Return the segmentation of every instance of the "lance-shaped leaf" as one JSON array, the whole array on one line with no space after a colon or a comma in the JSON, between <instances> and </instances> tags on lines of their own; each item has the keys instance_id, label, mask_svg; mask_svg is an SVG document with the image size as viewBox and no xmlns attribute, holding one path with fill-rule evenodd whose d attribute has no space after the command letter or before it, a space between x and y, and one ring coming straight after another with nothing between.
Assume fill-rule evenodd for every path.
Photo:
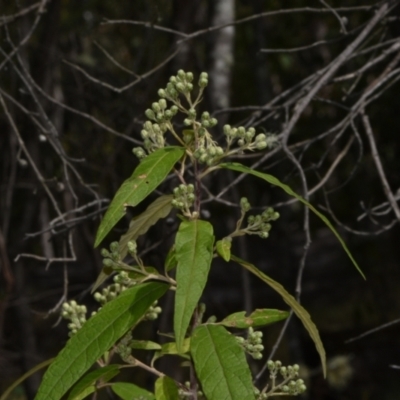
<instances>
[{"instance_id":1,"label":"lance-shaped leaf","mask_svg":"<svg viewBox=\"0 0 400 400\"><path fill-rule=\"evenodd\" d=\"M81 399L85 398L88 394L93 393L95 389L95 384L100 378L104 382L108 381L114 377L119 374L119 365L109 365L90 372L80 379L78 383L73 387L68 396L68 400L74 400Z\"/></svg>"},{"instance_id":2,"label":"lance-shaped leaf","mask_svg":"<svg viewBox=\"0 0 400 400\"><path fill-rule=\"evenodd\" d=\"M124 181L124 182L117 192L110 205L103 219L97 232L95 243L96 248L109 232L124 215L126 207L130 206L134 207L154 191L159 184L165 179L175 164L184 154L184 148L178 147L166 147L155 151L142 160L133 173L131 177Z\"/></svg>"},{"instance_id":3,"label":"lance-shaped leaf","mask_svg":"<svg viewBox=\"0 0 400 400\"><path fill-rule=\"evenodd\" d=\"M289 312L272 309L257 309L248 316L246 316L246 311L237 312L228 316L221 321L214 324L235 328L240 328L259 327L268 325L285 319L289 316Z\"/></svg>"},{"instance_id":4,"label":"lance-shaped leaf","mask_svg":"<svg viewBox=\"0 0 400 400\"><path fill-rule=\"evenodd\" d=\"M175 400L179 399L179 395L178 388L174 381L175 380L173 380L167 376L163 376L159 378L158 378L155 383L155 394L156 400Z\"/></svg>"},{"instance_id":5,"label":"lance-shaped leaf","mask_svg":"<svg viewBox=\"0 0 400 400\"><path fill-rule=\"evenodd\" d=\"M181 352L185 335L193 313L205 287L213 255L213 245L214 241L213 228L211 224L205 221L199 220L194 220L190 221L184 221L181 223L175 239L176 259L178 263L177 268L176 279L177 285L175 297L174 328L175 338L179 352Z\"/></svg>"},{"instance_id":6,"label":"lance-shaped leaf","mask_svg":"<svg viewBox=\"0 0 400 400\"><path fill-rule=\"evenodd\" d=\"M172 208L171 201L173 199L173 195L163 195L158 198L152 203L148 207L142 214L132 219L128 230L126 234L122 235L119 241L119 249L122 260L127 255L128 251L128 247L127 245L129 241L134 241L141 235L145 234L159 219L167 217Z\"/></svg>"},{"instance_id":7,"label":"lance-shaped leaf","mask_svg":"<svg viewBox=\"0 0 400 400\"><path fill-rule=\"evenodd\" d=\"M82 328L69 340L64 348L58 355L45 374L35 400L59 400L79 378L119 339L129 331L143 317L150 306L168 290L168 285L156 282L151 282L132 287L123 292L115 299L107 304L84 324Z\"/></svg>"},{"instance_id":8,"label":"lance-shaped leaf","mask_svg":"<svg viewBox=\"0 0 400 400\"><path fill-rule=\"evenodd\" d=\"M288 185L284 184L275 177L269 174L259 172L243 165L239 163L221 163L219 167L253 175L262 179L268 182L273 185L277 186L282 189L288 194L293 197L294 197L305 205L321 219L328 227L333 233L336 237L349 257L353 264L365 280L365 276L361 269L355 260L347 246L344 241L328 219L311 204L299 195L292 190Z\"/></svg>"},{"instance_id":9,"label":"lance-shaped leaf","mask_svg":"<svg viewBox=\"0 0 400 400\"><path fill-rule=\"evenodd\" d=\"M234 336L229 333L224 327L213 325L201 325L195 329L191 339L191 352L195 367L196 373L201 383L202 389L207 400L254 400L255 397L250 370L243 350L237 342Z\"/></svg>"},{"instance_id":10,"label":"lance-shaped leaf","mask_svg":"<svg viewBox=\"0 0 400 400\"><path fill-rule=\"evenodd\" d=\"M121 399L126 400L155 400L154 394L134 384L130 383L120 382L112 383L111 387L115 394L117 394Z\"/></svg>"},{"instance_id":11,"label":"lance-shaped leaf","mask_svg":"<svg viewBox=\"0 0 400 400\"><path fill-rule=\"evenodd\" d=\"M324 377L326 375L326 354L316 326L312 320L309 314L296 300L293 296L289 294L283 286L262 272L252 264L233 255L231 255L231 259L241 265L256 276L267 284L279 294L281 295L283 300L290 306L295 314L302 322L315 344L317 351L320 356Z\"/></svg>"}]
</instances>

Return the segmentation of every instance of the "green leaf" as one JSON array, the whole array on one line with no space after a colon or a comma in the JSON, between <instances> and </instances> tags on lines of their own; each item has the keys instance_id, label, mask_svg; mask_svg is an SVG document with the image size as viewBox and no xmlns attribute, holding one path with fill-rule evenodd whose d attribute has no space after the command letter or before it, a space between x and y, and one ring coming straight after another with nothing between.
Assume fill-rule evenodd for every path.
<instances>
[{"instance_id":1,"label":"green leaf","mask_svg":"<svg viewBox=\"0 0 400 400\"><path fill-rule=\"evenodd\" d=\"M173 195L163 195L158 198L152 203L148 207L142 214L132 219L128 230L126 234L122 235L119 241L119 249L122 260L128 254L128 247L127 245L129 241L134 241L141 235L145 234L159 219L167 217L172 208L171 201L173 199Z\"/></svg>"},{"instance_id":2,"label":"green leaf","mask_svg":"<svg viewBox=\"0 0 400 400\"><path fill-rule=\"evenodd\" d=\"M254 394L251 374L246 359L244 351L237 342L234 336L229 333L224 327L213 325L200 325L194 330L191 340L191 352L195 367L196 373L201 383L202 389L207 400L254 400L255 396Z\"/></svg>"},{"instance_id":3,"label":"green leaf","mask_svg":"<svg viewBox=\"0 0 400 400\"><path fill-rule=\"evenodd\" d=\"M150 306L168 290L168 285L156 282L152 282L135 286L123 292L115 299L107 304L84 324L82 328L70 339L51 365L45 374L35 400L59 400L79 378L119 339L138 323Z\"/></svg>"},{"instance_id":4,"label":"green leaf","mask_svg":"<svg viewBox=\"0 0 400 400\"><path fill-rule=\"evenodd\" d=\"M252 313L248 316L246 316L246 312L244 311L234 313L223 319L223 320L214 324L218 325L222 325L227 327L238 328L244 328L265 326L285 319L289 316L289 312L272 309L257 309Z\"/></svg>"},{"instance_id":5,"label":"green leaf","mask_svg":"<svg viewBox=\"0 0 400 400\"><path fill-rule=\"evenodd\" d=\"M219 165L219 167L253 175L258 177L272 184L281 188L288 194L293 197L294 197L305 205L313 212L326 224L336 237L349 257L353 264L365 280L365 276L361 269L353 257L350 251L342 238L337 231L333 226L329 220L311 204L299 195L292 190L288 185L284 184L275 177L271 175L259 172L243 165L239 163L234 163L223 163Z\"/></svg>"},{"instance_id":6,"label":"green leaf","mask_svg":"<svg viewBox=\"0 0 400 400\"><path fill-rule=\"evenodd\" d=\"M143 340L132 340L130 343L129 347L133 348L131 349L151 350L161 350L161 345L155 342Z\"/></svg>"},{"instance_id":7,"label":"green leaf","mask_svg":"<svg viewBox=\"0 0 400 400\"><path fill-rule=\"evenodd\" d=\"M155 396L156 400L175 400L179 399L178 387L177 386L173 380L167 376L163 376L159 378L158 378L155 383Z\"/></svg>"},{"instance_id":8,"label":"green leaf","mask_svg":"<svg viewBox=\"0 0 400 400\"><path fill-rule=\"evenodd\" d=\"M158 185L164 180L178 160L183 156L185 149L181 147L167 147L155 151L146 157L137 167L130 178L124 181L114 197L103 219L97 232L95 243L96 248L109 232L124 215L126 207L130 206L134 207L138 204L157 188Z\"/></svg>"},{"instance_id":9,"label":"green leaf","mask_svg":"<svg viewBox=\"0 0 400 400\"><path fill-rule=\"evenodd\" d=\"M189 352L190 348L190 338L186 338L183 342L182 348L181 348L179 352L175 342L170 342L162 344L161 349L162 355L166 355L167 354L171 355L184 354Z\"/></svg>"},{"instance_id":10,"label":"green leaf","mask_svg":"<svg viewBox=\"0 0 400 400\"><path fill-rule=\"evenodd\" d=\"M226 262L230 262L231 246L232 242L231 238L225 238L216 242L216 248L217 252Z\"/></svg>"},{"instance_id":11,"label":"green leaf","mask_svg":"<svg viewBox=\"0 0 400 400\"><path fill-rule=\"evenodd\" d=\"M75 400L82 399L86 396L94 391L94 384L95 384L97 380L102 379L105 383L117 375L118 375L119 371L119 365L109 365L102 368L97 369L85 375L73 388L68 396L68 400ZM88 392L86 391L91 386L93 390Z\"/></svg>"},{"instance_id":12,"label":"green leaf","mask_svg":"<svg viewBox=\"0 0 400 400\"><path fill-rule=\"evenodd\" d=\"M175 342L170 342L162 344L161 349L160 351L156 351L154 355L153 356L151 364L153 365L155 361L162 357L166 355L176 355L188 360L190 360L190 358L188 354L190 350L190 338L186 338L183 343L183 345L181 351L178 351L178 349Z\"/></svg>"},{"instance_id":13,"label":"green leaf","mask_svg":"<svg viewBox=\"0 0 400 400\"><path fill-rule=\"evenodd\" d=\"M326 375L326 354L317 328L313 322L308 312L297 302L295 298L286 291L283 286L266 275L252 264L233 255L231 255L231 259L241 265L256 276L267 284L278 293L282 296L283 300L291 307L293 311L302 322L315 344L317 351L320 356L324 377Z\"/></svg>"},{"instance_id":14,"label":"green leaf","mask_svg":"<svg viewBox=\"0 0 400 400\"><path fill-rule=\"evenodd\" d=\"M175 239L176 259L178 263L176 277L177 285L175 297L174 325L175 337L178 349L181 352L185 335L191 319L192 315L205 287L213 255L213 245L214 241L213 228L211 224L205 221L199 220L194 220L190 221L184 221L181 223Z\"/></svg>"},{"instance_id":15,"label":"green leaf","mask_svg":"<svg viewBox=\"0 0 400 400\"><path fill-rule=\"evenodd\" d=\"M134 384L130 383L120 382L116 382L118 383L113 383L111 387L115 394L124 400L155 400L154 394Z\"/></svg>"}]
</instances>

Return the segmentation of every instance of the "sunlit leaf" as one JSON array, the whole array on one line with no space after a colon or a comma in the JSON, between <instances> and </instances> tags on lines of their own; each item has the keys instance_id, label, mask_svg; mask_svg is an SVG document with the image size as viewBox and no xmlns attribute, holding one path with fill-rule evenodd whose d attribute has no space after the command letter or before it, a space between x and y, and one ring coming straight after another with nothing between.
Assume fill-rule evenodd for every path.
<instances>
[{"instance_id":1,"label":"sunlit leaf","mask_svg":"<svg viewBox=\"0 0 400 400\"><path fill-rule=\"evenodd\" d=\"M225 239L220 240L216 242L216 249L218 254L227 262L230 260L231 245L232 243L231 239L223 238Z\"/></svg>"},{"instance_id":2,"label":"sunlit leaf","mask_svg":"<svg viewBox=\"0 0 400 400\"><path fill-rule=\"evenodd\" d=\"M148 207L143 213L133 219L126 234L122 235L119 241L119 249L122 260L127 255L128 251L128 242L136 240L141 235L145 234L159 219L167 217L172 208L171 201L173 199L173 195L163 195L158 198L152 203Z\"/></svg>"},{"instance_id":3,"label":"sunlit leaf","mask_svg":"<svg viewBox=\"0 0 400 400\"><path fill-rule=\"evenodd\" d=\"M214 241L213 228L211 224L205 221L200 220L182 221L177 233L175 243L177 266L176 280L177 284L175 299L174 326L175 336L178 349L181 351L186 332L190 322L192 315L205 287L213 255L213 245Z\"/></svg>"},{"instance_id":4,"label":"sunlit leaf","mask_svg":"<svg viewBox=\"0 0 400 400\"><path fill-rule=\"evenodd\" d=\"M111 387L114 393L124 400L155 400L154 394L134 384L130 383L121 382L112 383Z\"/></svg>"},{"instance_id":5,"label":"sunlit leaf","mask_svg":"<svg viewBox=\"0 0 400 400\"><path fill-rule=\"evenodd\" d=\"M45 373L35 400L59 400L82 375L119 339L140 320L152 304L168 290L168 285L156 282L152 282L135 286L124 291L117 298L103 306L101 310L88 320L83 326L68 342Z\"/></svg>"},{"instance_id":6,"label":"sunlit leaf","mask_svg":"<svg viewBox=\"0 0 400 400\"><path fill-rule=\"evenodd\" d=\"M328 219L311 204L299 195L292 190L288 185L284 184L275 177L269 174L259 172L243 165L239 163L229 162L231 163L223 163L219 165L219 167L253 175L258 177L284 190L288 194L293 197L294 197L305 205L323 221L333 233L336 237L340 243L355 267L363 277L365 280L365 276L361 269L355 260L347 246L342 238L334 227Z\"/></svg>"},{"instance_id":7,"label":"sunlit leaf","mask_svg":"<svg viewBox=\"0 0 400 400\"><path fill-rule=\"evenodd\" d=\"M178 388L175 382L170 378L166 376L165 376L158 378L155 383L155 394L156 400L178 400L179 398Z\"/></svg>"},{"instance_id":8,"label":"sunlit leaf","mask_svg":"<svg viewBox=\"0 0 400 400\"><path fill-rule=\"evenodd\" d=\"M216 323L216 324L234 328L240 328L259 327L271 324L285 319L289 316L289 312L272 309L257 309L248 316L246 316L246 311L237 312L228 316L221 321Z\"/></svg>"},{"instance_id":9,"label":"sunlit leaf","mask_svg":"<svg viewBox=\"0 0 400 400\"><path fill-rule=\"evenodd\" d=\"M282 298L292 309L295 314L302 322L315 344L317 351L320 356L324 376L326 376L326 354L316 326L312 320L308 312L297 302L295 298L286 291L283 286L266 275L252 264L233 255L231 255L231 259L241 265L256 276L267 284L279 294L280 294Z\"/></svg>"},{"instance_id":10,"label":"sunlit leaf","mask_svg":"<svg viewBox=\"0 0 400 400\"><path fill-rule=\"evenodd\" d=\"M161 350L161 345L155 342L144 340L131 340L129 345L132 349L151 350Z\"/></svg>"},{"instance_id":11,"label":"sunlit leaf","mask_svg":"<svg viewBox=\"0 0 400 400\"><path fill-rule=\"evenodd\" d=\"M124 181L114 197L98 229L95 242L96 248L100 243L120 219L124 216L126 207L130 206L133 207L137 205L151 193L155 190L158 185L165 179L175 164L184 154L184 148L178 147L166 147L155 151L142 160L133 173L131 177Z\"/></svg>"},{"instance_id":12,"label":"sunlit leaf","mask_svg":"<svg viewBox=\"0 0 400 400\"><path fill-rule=\"evenodd\" d=\"M206 396L207 400L254 400L255 397L250 370L243 350L237 342L234 336L229 333L224 327L213 325L200 325L194 330L191 341L191 352L195 367L196 373L201 383L202 389Z\"/></svg>"}]
</instances>

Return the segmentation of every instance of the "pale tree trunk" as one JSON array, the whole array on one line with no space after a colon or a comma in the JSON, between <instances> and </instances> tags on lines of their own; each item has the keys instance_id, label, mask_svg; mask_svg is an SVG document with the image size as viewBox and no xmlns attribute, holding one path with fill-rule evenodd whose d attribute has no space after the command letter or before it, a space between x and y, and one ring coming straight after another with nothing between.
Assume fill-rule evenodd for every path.
<instances>
[{"instance_id":1,"label":"pale tree trunk","mask_svg":"<svg viewBox=\"0 0 400 400\"><path fill-rule=\"evenodd\" d=\"M229 107L230 103L230 96L231 76L233 64L234 37L235 31L234 26L230 26L214 32L211 54L210 83L210 99L214 110ZM214 13L212 25L216 26L234 21L235 15L235 4L234 0L217 0L214 4Z\"/></svg>"}]
</instances>

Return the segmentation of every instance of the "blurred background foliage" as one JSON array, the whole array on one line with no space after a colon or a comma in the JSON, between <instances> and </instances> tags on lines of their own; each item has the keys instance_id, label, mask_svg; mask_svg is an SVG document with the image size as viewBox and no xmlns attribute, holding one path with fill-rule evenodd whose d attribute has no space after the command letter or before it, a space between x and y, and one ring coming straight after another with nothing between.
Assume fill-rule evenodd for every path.
<instances>
[{"instance_id":1,"label":"blurred background foliage","mask_svg":"<svg viewBox=\"0 0 400 400\"><path fill-rule=\"evenodd\" d=\"M178 69L209 72L212 80L200 108L212 112L221 122L215 132L220 139L222 123L255 125L258 131L280 134L293 113L296 101L310 89L299 83L328 66L361 32L384 2L352 0L319 1L203 0L138 0L134 2L113 2L102 0L1 1L0 33L1 37L0 88L6 107L0 112L0 392L17 378L38 363L57 354L67 340L66 324L58 319L60 301L66 297L95 308L89 291L102 266L99 251L93 249L94 235L108 201L138 163L130 150L138 144L145 111L157 97L157 92ZM312 316L321 333L331 366L327 381L323 379L312 342L296 319L291 321L275 357L286 363L300 363L307 372L308 392L303 398L318 400L398 400L400 391L399 370L390 366L400 364L400 323L347 344L346 340L400 317L400 223L387 203L383 216L372 213L373 208L388 202L362 125L352 106L392 63L392 71L397 71L399 50L351 80L330 80L309 103L290 135L289 145L300 162L310 188L319 184L353 135L356 139L320 190L310 196L310 201L331 216L367 277L365 282L356 272L331 233L313 216L310 225L312 239L302 279L301 301ZM249 259L294 293L304 246L303 208L278 190L249 177L231 188L222 198L235 202L244 195L256 209L274 205L281 214L268 240L245 239L233 245L236 253ZM224 316L231 311L261 307L286 309L279 297L232 265L222 263L212 270L210 282L204 296L210 315ZM366 106L377 147L390 188L400 197L399 87L396 73L391 81L384 81L375 101ZM340 67L337 76L349 74L375 59L400 38L398 1L387 1L391 11L372 29L356 55ZM146 262L159 268L172 242L175 227L167 220L155 226L139 243L144 252L153 242L159 245L145 255ZM258 167L278 177L301 194L303 189L299 172L283 151L278 150ZM222 237L234 224L240 210L222 203L204 203L204 216L215 224L217 237ZM266 12L278 11L273 16L255 17L224 30L207 31L218 19L218 7L229 7L234 22ZM40 382L40 373L26 381L11 398L32 399ZM216 195L237 177L229 172L208 179L210 191ZM352 112L359 132L347 124L342 133L324 134ZM272 348L282 327L281 323L265 329L266 349ZM275 102L276 108L261 108L295 85L292 101ZM172 300L168 298L158 330L168 332ZM213 84L225 76L215 63L220 59L227 72L223 91ZM107 240L117 239L130 223L127 217ZM214 52L223 32L228 32L225 51ZM152 385L141 372L128 378L143 385ZM260 51L264 49L292 49L324 41L300 51ZM177 360L166 360L159 368L170 368ZM201 30L205 32L186 40L183 36ZM131 212L130 217L145 209L147 202ZM142 333L156 331L155 326L145 326ZM159 189L169 193L172 181ZM257 159L250 155L244 162L251 164ZM251 366L255 372L263 365L258 362ZM278 13L284 9L299 9L290 13ZM44 179L41 183L32 161ZM132 21L124 23L110 23L114 20ZM336 15L329 7L339 8Z\"/></svg>"}]
</instances>

